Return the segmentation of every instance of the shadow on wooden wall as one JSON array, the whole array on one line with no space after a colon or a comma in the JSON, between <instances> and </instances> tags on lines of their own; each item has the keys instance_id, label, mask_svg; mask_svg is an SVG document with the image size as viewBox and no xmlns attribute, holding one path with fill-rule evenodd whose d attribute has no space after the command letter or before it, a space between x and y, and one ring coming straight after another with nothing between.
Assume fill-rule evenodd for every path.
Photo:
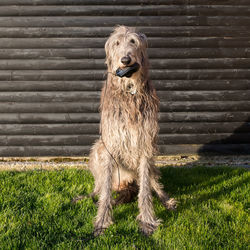
<instances>
[{"instance_id":1,"label":"shadow on wooden wall","mask_svg":"<svg viewBox=\"0 0 250 250\"><path fill-rule=\"evenodd\" d=\"M220 140L215 140L203 145L198 151L198 155L202 156L209 153L216 154L223 154L221 155L228 154L226 155L231 154L237 155L241 154L248 155L250 156L250 117L249 117L246 122L244 122L241 126L234 130L232 134L228 137Z\"/></svg>"}]
</instances>

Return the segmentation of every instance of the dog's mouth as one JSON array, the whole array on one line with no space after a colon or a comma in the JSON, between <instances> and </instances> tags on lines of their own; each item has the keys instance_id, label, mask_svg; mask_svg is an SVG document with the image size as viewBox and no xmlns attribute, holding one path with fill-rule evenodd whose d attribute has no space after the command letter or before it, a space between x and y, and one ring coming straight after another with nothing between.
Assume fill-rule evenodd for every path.
<instances>
[{"instance_id":1,"label":"dog's mouth","mask_svg":"<svg viewBox=\"0 0 250 250\"><path fill-rule=\"evenodd\" d=\"M137 63L134 63L133 65L125 67L126 68L118 68L116 71L116 76L118 76L122 78L122 77L126 77L128 78L132 76L135 72L137 72L140 67L141 66Z\"/></svg>"}]
</instances>

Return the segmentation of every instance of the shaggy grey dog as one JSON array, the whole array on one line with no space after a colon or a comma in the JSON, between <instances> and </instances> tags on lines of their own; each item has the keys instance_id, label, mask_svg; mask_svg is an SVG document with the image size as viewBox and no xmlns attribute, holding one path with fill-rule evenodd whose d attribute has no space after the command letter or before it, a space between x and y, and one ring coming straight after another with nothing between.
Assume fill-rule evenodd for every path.
<instances>
[{"instance_id":1,"label":"shaggy grey dog","mask_svg":"<svg viewBox=\"0 0 250 250\"><path fill-rule=\"evenodd\" d=\"M147 42L145 35L135 32L135 29L122 26L118 26L110 36L105 45L106 57L106 63L108 67L107 81L102 90L101 101L101 122L100 127L101 137L94 145L90 154L89 168L93 175L95 180L95 186L92 196L98 195L99 197L97 216L95 222L95 235L99 235L106 228L112 223L112 205L114 202L112 199L112 190L118 191L119 195L116 201L117 203L129 201L138 192L139 214L137 218L139 222L142 232L146 235L150 235L156 229L160 221L156 219L153 210L151 190L155 191L166 208L171 209L175 209L176 203L174 199L169 199L167 195L158 181L159 177L159 170L154 166L153 157L157 151L156 142L158 131L158 111L159 101L155 90L149 81L148 70Z\"/></svg>"}]
</instances>

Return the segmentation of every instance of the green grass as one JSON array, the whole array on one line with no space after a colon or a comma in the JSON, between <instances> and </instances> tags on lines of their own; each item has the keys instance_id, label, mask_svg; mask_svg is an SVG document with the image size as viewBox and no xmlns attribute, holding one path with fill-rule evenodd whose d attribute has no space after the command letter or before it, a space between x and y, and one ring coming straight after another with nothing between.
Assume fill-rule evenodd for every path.
<instances>
[{"instance_id":1,"label":"green grass","mask_svg":"<svg viewBox=\"0 0 250 250\"><path fill-rule=\"evenodd\" d=\"M92 238L93 225L92 223L97 209L91 199L86 199L76 204L71 204L71 199L78 194L89 194L93 187L93 179L89 172L84 170L75 170L15 172L0 172L0 249L116 249L248 249L248 232L249 170L224 167L213 167L175 168L167 167L162 169L162 182L168 192L180 202L176 212L170 212L165 210L156 197L154 197L154 204L156 215L162 220L162 224L152 236L147 238L140 234L135 218L138 213L137 202L115 207L113 211L115 222L100 238Z\"/></svg>"}]
</instances>

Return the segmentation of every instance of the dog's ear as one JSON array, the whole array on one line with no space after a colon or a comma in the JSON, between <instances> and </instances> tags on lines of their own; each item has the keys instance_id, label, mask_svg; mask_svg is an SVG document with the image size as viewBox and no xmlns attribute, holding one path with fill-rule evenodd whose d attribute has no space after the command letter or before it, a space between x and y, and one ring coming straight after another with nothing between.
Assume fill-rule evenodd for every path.
<instances>
[{"instance_id":1,"label":"dog's ear","mask_svg":"<svg viewBox=\"0 0 250 250\"><path fill-rule=\"evenodd\" d=\"M105 48L106 58L105 64L106 63L109 68L111 66L110 53L110 39L108 39L105 44Z\"/></svg>"},{"instance_id":2,"label":"dog's ear","mask_svg":"<svg viewBox=\"0 0 250 250\"><path fill-rule=\"evenodd\" d=\"M148 44L146 35L142 33L140 33L138 34L140 39L145 47L146 49L148 46Z\"/></svg>"},{"instance_id":3,"label":"dog's ear","mask_svg":"<svg viewBox=\"0 0 250 250\"><path fill-rule=\"evenodd\" d=\"M149 65L148 64L148 61L147 50L146 50L148 46L147 39L146 35L142 33L138 33L139 38L141 42L141 64L145 66Z\"/></svg>"},{"instance_id":4,"label":"dog's ear","mask_svg":"<svg viewBox=\"0 0 250 250\"><path fill-rule=\"evenodd\" d=\"M110 43L110 39L108 39L105 44L105 48L104 46L105 49L106 57L110 56L109 55L109 49Z\"/></svg>"}]
</instances>

